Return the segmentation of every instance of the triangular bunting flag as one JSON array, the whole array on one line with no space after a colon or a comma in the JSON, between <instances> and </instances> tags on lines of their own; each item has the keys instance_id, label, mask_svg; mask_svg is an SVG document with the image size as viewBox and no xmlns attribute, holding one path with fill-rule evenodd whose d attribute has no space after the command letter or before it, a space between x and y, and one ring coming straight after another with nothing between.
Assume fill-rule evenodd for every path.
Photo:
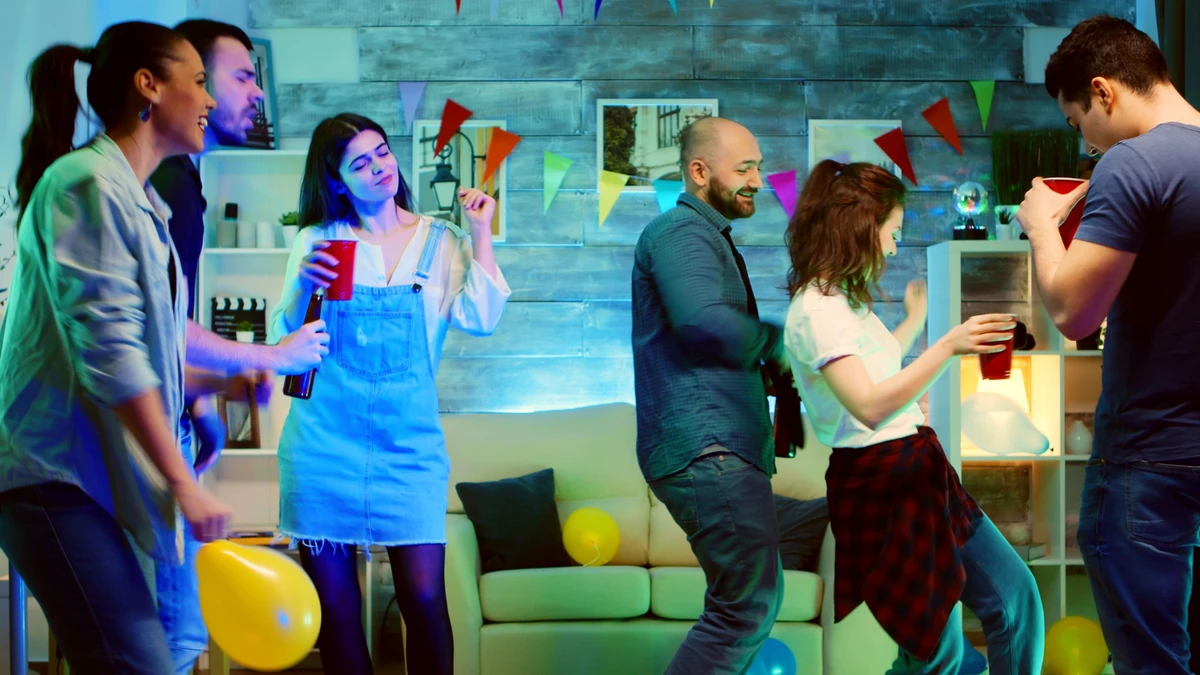
<instances>
[{"instance_id":1,"label":"triangular bunting flag","mask_svg":"<svg viewBox=\"0 0 1200 675\"><path fill-rule=\"evenodd\" d=\"M565 174L573 163L571 159L546 151L544 155L543 180L544 184L544 214L548 209L564 180Z\"/></svg>"},{"instance_id":2,"label":"triangular bunting flag","mask_svg":"<svg viewBox=\"0 0 1200 675\"><path fill-rule=\"evenodd\" d=\"M905 143L904 135L901 128L896 128L874 139L875 142L894 163L901 168L903 175L909 179L914 185L919 185L914 172Z\"/></svg>"},{"instance_id":3,"label":"triangular bunting flag","mask_svg":"<svg viewBox=\"0 0 1200 675\"><path fill-rule=\"evenodd\" d=\"M626 175L609 171L602 171L599 184L600 200L599 225L602 226L630 178Z\"/></svg>"},{"instance_id":4,"label":"triangular bunting flag","mask_svg":"<svg viewBox=\"0 0 1200 675\"><path fill-rule=\"evenodd\" d=\"M798 201L797 173L795 170L767 175L767 181L772 187L783 208L789 219L791 219L795 211Z\"/></svg>"},{"instance_id":5,"label":"triangular bunting flag","mask_svg":"<svg viewBox=\"0 0 1200 675\"><path fill-rule=\"evenodd\" d=\"M594 19L598 19L598 13L599 13L602 2L602 0L596 0L595 5Z\"/></svg>"},{"instance_id":6,"label":"triangular bunting flag","mask_svg":"<svg viewBox=\"0 0 1200 675\"><path fill-rule=\"evenodd\" d=\"M710 0L710 8L712 8L714 4L714 0Z\"/></svg>"},{"instance_id":7,"label":"triangular bunting flag","mask_svg":"<svg viewBox=\"0 0 1200 675\"><path fill-rule=\"evenodd\" d=\"M426 85L424 82L399 82L398 87L404 116L406 133L411 133L412 128Z\"/></svg>"},{"instance_id":8,"label":"triangular bunting flag","mask_svg":"<svg viewBox=\"0 0 1200 675\"><path fill-rule=\"evenodd\" d=\"M680 195L683 190L683 182L671 180L654 180L653 185L660 210L663 214L676 206Z\"/></svg>"},{"instance_id":9,"label":"triangular bunting flag","mask_svg":"<svg viewBox=\"0 0 1200 675\"><path fill-rule=\"evenodd\" d=\"M975 94L981 118L983 129L986 130L990 114L990 110L993 100L995 85L995 81L969 81Z\"/></svg>"},{"instance_id":10,"label":"triangular bunting flag","mask_svg":"<svg viewBox=\"0 0 1200 675\"><path fill-rule=\"evenodd\" d=\"M455 0L456 4L456 15L458 15L460 11L461 7L461 0Z\"/></svg>"},{"instance_id":11,"label":"triangular bunting flag","mask_svg":"<svg viewBox=\"0 0 1200 675\"><path fill-rule=\"evenodd\" d=\"M444 109L435 148L434 155L438 154L460 128L461 125L474 113L450 99L447 99Z\"/></svg>"},{"instance_id":12,"label":"triangular bunting flag","mask_svg":"<svg viewBox=\"0 0 1200 675\"><path fill-rule=\"evenodd\" d=\"M491 5L491 10L490 14L491 18L496 18L498 14L498 10L499 0L492 0Z\"/></svg>"},{"instance_id":13,"label":"triangular bunting flag","mask_svg":"<svg viewBox=\"0 0 1200 675\"><path fill-rule=\"evenodd\" d=\"M677 0L669 0L673 12L676 17L678 16L677 5Z\"/></svg>"},{"instance_id":14,"label":"triangular bunting flag","mask_svg":"<svg viewBox=\"0 0 1200 675\"><path fill-rule=\"evenodd\" d=\"M560 11L560 18L564 16L562 0L558 0L558 4Z\"/></svg>"},{"instance_id":15,"label":"triangular bunting flag","mask_svg":"<svg viewBox=\"0 0 1200 675\"><path fill-rule=\"evenodd\" d=\"M930 124L937 131L962 155L963 151L949 104L948 98L944 97L923 111L922 115Z\"/></svg>"},{"instance_id":16,"label":"triangular bunting flag","mask_svg":"<svg viewBox=\"0 0 1200 675\"><path fill-rule=\"evenodd\" d=\"M491 138L486 153L486 163L481 182L486 183L520 141L522 136L497 128L493 128Z\"/></svg>"},{"instance_id":17,"label":"triangular bunting flag","mask_svg":"<svg viewBox=\"0 0 1200 675\"><path fill-rule=\"evenodd\" d=\"M851 161L849 152L842 152L830 158L842 164L849 164Z\"/></svg>"}]
</instances>

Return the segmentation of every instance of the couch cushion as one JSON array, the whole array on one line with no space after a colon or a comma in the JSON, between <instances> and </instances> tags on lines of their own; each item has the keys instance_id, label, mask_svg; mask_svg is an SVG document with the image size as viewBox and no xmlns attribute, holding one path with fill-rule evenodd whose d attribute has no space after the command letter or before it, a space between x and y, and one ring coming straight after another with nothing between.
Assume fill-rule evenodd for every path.
<instances>
[{"instance_id":1,"label":"couch cushion","mask_svg":"<svg viewBox=\"0 0 1200 675\"><path fill-rule=\"evenodd\" d=\"M699 617L703 609L707 584L703 570L697 567L655 567L650 570L651 600L651 611L655 616L667 619L694 620ZM819 616L823 597L823 581L818 575L807 572L784 570L784 597L777 621L813 621Z\"/></svg>"},{"instance_id":2,"label":"couch cushion","mask_svg":"<svg viewBox=\"0 0 1200 675\"><path fill-rule=\"evenodd\" d=\"M474 526L478 541L482 570L486 572L571 565L572 561L565 549L554 496L554 473L551 468L526 475L481 483L458 483L455 488L463 502L466 514Z\"/></svg>"},{"instance_id":3,"label":"couch cushion","mask_svg":"<svg viewBox=\"0 0 1200 675\"><path fill-rule=\"evenodd\" d=\"M641 567L620 566L577 567L505 571L486 574L480 578L480 599L483 618L489 621L503 622L603 619L623 619L646 615L650 606L650 584L648 571Z\"/></svg>"},{"instance_id":4,"label":"couch cushion","mask_svg":"<svg viewBox=\"0 0 1200 675\"><path fill-rule=\"evenodd\" d=\"M554 468L556 493L564 517L581 506L595 506L608 512L615 520L621 533L621 547L611 564L643 566L648 563L649 533L649 491L636 459L636 420L634 406L622 403L567 410L526 413L472 414L447 414L441 416L451 463L451 473L448 512L463 513L462 503L452 486L456 483L486 481L522 475L545 468Z\"/></svg>"}]
</instances>

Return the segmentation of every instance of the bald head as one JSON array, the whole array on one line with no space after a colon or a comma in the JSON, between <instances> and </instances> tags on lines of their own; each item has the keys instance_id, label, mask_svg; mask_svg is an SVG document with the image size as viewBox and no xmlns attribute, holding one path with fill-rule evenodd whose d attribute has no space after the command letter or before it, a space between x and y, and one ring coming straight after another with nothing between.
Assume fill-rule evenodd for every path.
<instances>
[{"instance_id":1,"label":"bald head","mask_svg":"<svg viewBox=\"0 0 1200 675\"><path fill-rule=\"evenodd\" d=\"M712 157L721 153L724 145L743 145L748 141L754 144L754 137L745 127L731 120L711 116L701 118L691 123L680 132L681 165L686 175L689 164L696 159L711 161Z\"/></svg>"},{"instance_id":2,"label":"bald head","mask_svg":"<svg viewBox=\"0 0 1200 675\"><path fill-rule=\"evenodd\" d=\"M757 141L751 132L743 126L730 120L716 117L704 117L690 124L680 132L681 167L687 192L707 202L728 218L744 218L754 214L753 196L762 186L760 172L762 157Z\"/></svg>"}]
</instances>

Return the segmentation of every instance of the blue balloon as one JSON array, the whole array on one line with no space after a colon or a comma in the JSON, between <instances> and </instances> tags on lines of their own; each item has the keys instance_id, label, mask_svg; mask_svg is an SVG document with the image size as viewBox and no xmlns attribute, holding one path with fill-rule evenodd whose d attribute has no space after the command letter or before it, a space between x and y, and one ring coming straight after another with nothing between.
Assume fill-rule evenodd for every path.
<instances>
[{"instance_id":1,"label":"blue balloon","mask_svg":"<svg viewBox=\"0 0 1200 675\"><path fill-rule=\"evenodd\" d=\"M961 663L958 675L979 675L988 669L988 664L986 659L970 642L964 634L964 656Z\"/></svg>"},{"instance_id":2,"label":"blue balloon","mask_svg":"<svg viewBox=\"0 0 1200 675\"><path fill-rule=\"evenodd\" d=\"M773 638L768 638L759 652L746 675L797 675L797 661L789 647L780 640Z\"/></svg>"}]
</instances>

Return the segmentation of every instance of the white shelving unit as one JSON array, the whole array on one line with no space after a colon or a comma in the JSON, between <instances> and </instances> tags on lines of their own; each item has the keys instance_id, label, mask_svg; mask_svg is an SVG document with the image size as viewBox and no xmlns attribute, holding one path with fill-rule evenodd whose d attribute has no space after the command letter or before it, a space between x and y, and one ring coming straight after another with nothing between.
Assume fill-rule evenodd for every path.
<instances>
[{"instance_id":1,"label":"white shelving unit","mask_svg":"<svg viewBox=\"0 0 1200 675\"><path fill-rule=\"evenodd\" d=\"M1003 466L1028 468L1030 479L1031 542L1047 544L1046 556L1029 562L1043 601L1047 628L1064 616L1075 615L1096 619L1095 605L1079 551L1074 545L1083 479L1088 457L1064 454L1068 415L1093 414L1100 394L1101 351L1082 351L1057 331L1037 295L1027 241L949 241L927 248L929 303L928 338L932 342L972 315L987 312L987 303L1003 304L1007 312L1012 305L1037 342L1034 350L1014 352L1013 373L1020 369L1034 424L1050 441L1050 449L1042 455L991 455L974 446L962 433L961 402L975 393L980 378L978 358L963 357L955 359L929 392L929 419L956 469L966 478L973 472ZM1025 272L1024 279L1017 279L1021 300L988 296L987 289L964 290L964 267L968 285L978 286L971 278L972 267L1008 265Z\"/></svg>"},{"instance_id":2,"label":"white shelving unit","mask_svg":"<svg viewBox=\"0 0 1200 675\"><path fill-rule=\"evenodd\" d=\"M212 151L202 156L198 165L207 206L205 214L205 247L201 255L197 276L196 322L210 326L210 304L213 296L266 297L268 315L278 300L290 249L285 248L278 217L297 208L306 150L262 150L228 149ZM282 394L283 377L276 377L275 389L268 407L260 411L261 449L233 449L224 451L221 462L203 478L205 486L234 510L234 526L239 529L270 530L278 524L278 472L274 449L291 400ZM240 222L268 221L276 226L275 246L268 248L217 248L216 242L217 227L229 202L238 204Z\"/></svg>"}]
</instances>

